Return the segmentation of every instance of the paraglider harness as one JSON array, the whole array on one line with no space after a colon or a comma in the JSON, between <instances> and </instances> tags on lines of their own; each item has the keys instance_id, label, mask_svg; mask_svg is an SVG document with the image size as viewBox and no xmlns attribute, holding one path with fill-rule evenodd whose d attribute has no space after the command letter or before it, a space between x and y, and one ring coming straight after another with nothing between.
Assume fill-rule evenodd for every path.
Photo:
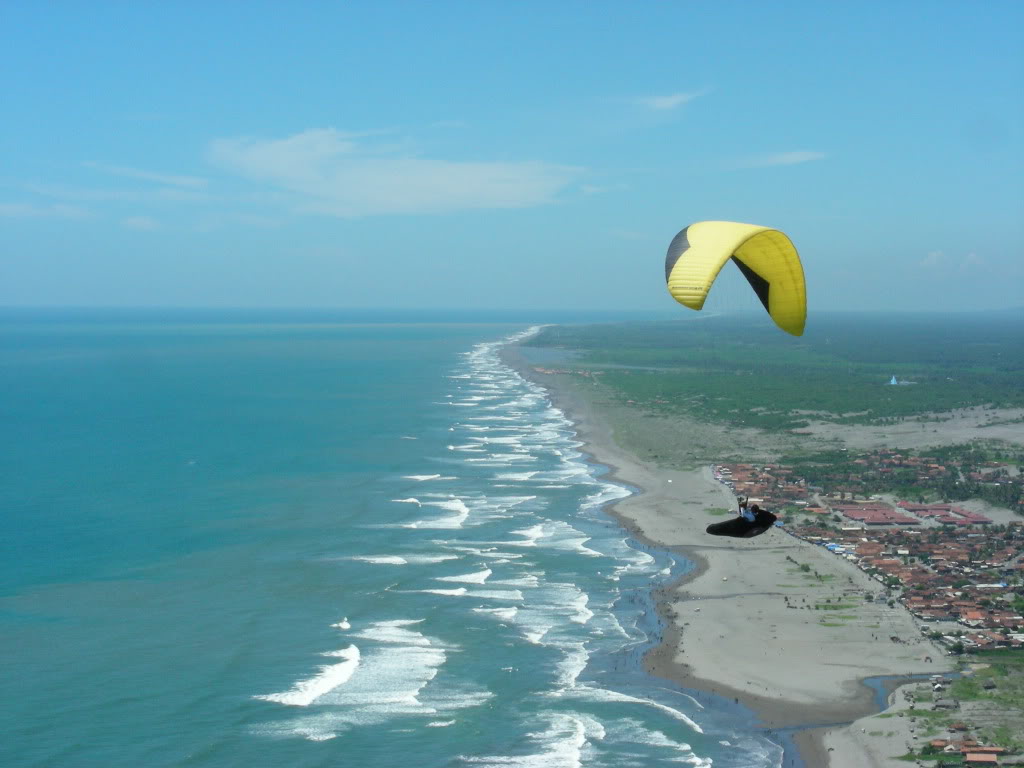
<instances>
[{"instance_id":1,"label":"paraglider harness","mask_svg":"<svg viewBox=\"0 0 1024 768\"><path fill-rule=\"evenodd\" d=\"M740 497L737 500L739 512L741 517L749 522L755 522L756 518L755 513L748 508L747 503L748 505L747 499Z\"/></svg>"},{"instance_id":2,"label":"paraglider harness","mask_svg":"<svg viewBox=\"0 0 1024 768\"><path fill-rule=\"evenodd\" d=\"M758 507L756 511L747 508L745 499L738 500L739 508L739 516L731 520L710 524L705 531L712 535L739 538L750 538L763 534L775 524L777 518L774 514Z\"/></svg>"},{"instance_id":3,"label":"paraglider harness","mask_svg":"<svg viewBox=\"0 0 1024 768\"><path fill-rule=\"evenodd\" d=\"M760 507L756 504L747 507L747 499L740 504L740 513L743 519L750 523L754 524L761 532L773 526L777 520L776 515Z\"/></svg>"}]
</instances>

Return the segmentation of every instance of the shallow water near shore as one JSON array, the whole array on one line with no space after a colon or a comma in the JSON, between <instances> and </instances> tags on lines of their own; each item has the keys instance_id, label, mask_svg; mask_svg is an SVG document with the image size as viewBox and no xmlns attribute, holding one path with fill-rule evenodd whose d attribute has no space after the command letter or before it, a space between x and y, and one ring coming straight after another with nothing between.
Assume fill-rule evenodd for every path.
<instances>
[{"instance_id":1,"label":"shallow water near shore","mask_svg":"<svg viewBox=\"0 0 1024 768\"><path fill-rule=\"evenodd\" d=\"M659 765L780 766L784 750L734 705L645 675L640 659L661 632L650 589L680 577L688 563L630 538L603 508L630 491L604 478L603 468L586 460L570 424L539 389L500 362L499 345L528 331L524 324L296 324L134 323L121 319L117 324L61 325L34 320L1 329L6 440L1 458L8 510L0 598L0 646L9 662L2 686L3 765L383 765L655 766Z\"/></svg>"}]
</instances>

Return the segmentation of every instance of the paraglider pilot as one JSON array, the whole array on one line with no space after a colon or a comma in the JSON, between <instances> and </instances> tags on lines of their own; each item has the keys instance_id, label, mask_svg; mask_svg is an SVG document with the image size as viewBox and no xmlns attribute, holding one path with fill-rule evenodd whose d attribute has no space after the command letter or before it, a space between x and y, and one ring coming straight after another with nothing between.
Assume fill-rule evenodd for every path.
<instances>
[{"instance_id":1,"label":"paraglider pilot","mask_svg":"<svg viewBox=\"0 0 1024 768\"><path fill-rule=\"evenodd\" d=\"M739 515L735 518L728 521L712 524L707 527L706 532L712 535L742 538L750 538L764 533L772 527L778 518L769 511L760 508L756 503L748 505L747 500L741 497L738 500Z\"/></svg>"}]
</instances>

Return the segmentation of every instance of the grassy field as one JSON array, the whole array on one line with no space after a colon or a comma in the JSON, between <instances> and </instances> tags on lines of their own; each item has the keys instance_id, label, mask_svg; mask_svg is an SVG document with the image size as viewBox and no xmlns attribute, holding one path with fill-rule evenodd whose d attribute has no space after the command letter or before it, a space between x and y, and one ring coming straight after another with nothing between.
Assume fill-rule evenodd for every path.
<instances>
[{"instance_id":1,"label":"grassy field","mask_svg":"<svg viewBox=\"0 0 1024 768\"><path fill-rule=\"evenodd\" d=\"M1024 751L1024 650L1001 649L990 651L982 651L968 656L970 673L957 680L943 693L935 694L923 689L915 694L915 706L907 711L906 716L916 719L922 738L949 738L948 726L956 721L966 723L970 728L970 733L983 743L1004 747L1013 755ZM950 756L924 746L921 751L901 756L908 761L934 761L940 759L955 761L956 755ZM951 712L930 709L936 696L957 701L959 708ZM876 719L891 718L892 714L881 714Z\"/></svg>"},{"instance_id":2,"label":"grassy field","mask_svg":"<svg viewBox=\"0 0 1024 768\"><path fill-rule=\"evenodd\" d=\"M566 352L558 367L601 371L601 382L620 397L658 413L684 413L721 423L783 431L805 425L809 417L847 424L881 424L982 404L998 407L1024 407L1024 312L1011 313L933 316L857 314L814 316L804 337L794 338L776 329L758 316L682 317L679 321L548 327L526 344L536 349ZM904 385L890 386L893 375Z\"/></svg>"}]
</instances>

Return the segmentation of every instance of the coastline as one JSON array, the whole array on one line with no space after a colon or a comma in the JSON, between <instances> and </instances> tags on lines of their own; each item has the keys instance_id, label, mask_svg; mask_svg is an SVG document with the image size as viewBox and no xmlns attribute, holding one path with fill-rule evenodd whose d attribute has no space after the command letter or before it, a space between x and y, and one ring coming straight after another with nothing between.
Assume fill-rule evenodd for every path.
<instances>
[{"instance_id":1,"label":"coastline","mask_svg":"<svg viewBox=\"0 0 1024 768\"><path fill-rule=\"evenodd\" d=\"M536 372L513 345L504 349L502 359L524 377L544 387L552 401L575 426L584 451L608 469L608 478L638 489L637 493L610 506L608 510L630 534L650 545L675 552L695 564L691 570L671 584L655 589L653 595L665 631L643 660L649 673L685 687L731 699L753 711L764 729L787 729L805 766L843 768L903 765L891 758L906 752L912 738L900 719L889 723L884 738L862 721L878 715L874 694L863 681L871 677L937 674L950 669L946 656L923 637L907 611L864 599L864 595L879 592L879 585L851 564L778 530L756 540L709 541L703 529L714 520L707 509L732 510L735 498L725 486L715 481L707 464L695 469L675 469L642 460L616 442L615 430L595 400L564 376ZM695 444L710 450L733 437L717 426L681 423ZM834 614L816 610L832 599L843 606L843 621L827 621ZM797 563L809 565L814 577L800 571Z\"/></svg>"}]
</instances>

